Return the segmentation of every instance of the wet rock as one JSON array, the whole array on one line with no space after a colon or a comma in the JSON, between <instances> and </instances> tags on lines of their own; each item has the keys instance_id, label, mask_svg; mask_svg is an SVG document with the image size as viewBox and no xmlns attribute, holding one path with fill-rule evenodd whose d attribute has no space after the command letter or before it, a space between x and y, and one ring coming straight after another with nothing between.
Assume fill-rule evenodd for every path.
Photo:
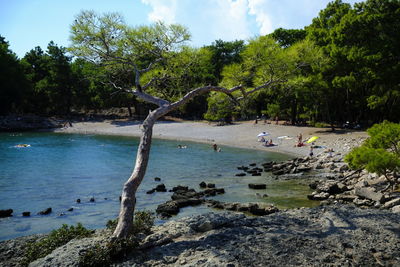
<instances>
[{"instance_id":1,"label":"wet rock","mask_svg":"<svg viewBox=\"0 0 400 267\"><path fill-rule=\"evenodd\" d=\"M173 192L182 191L187 191L189 190L188 186L183 186L179 185L175 187L173 187L171 191Z\"/></svg>"},{"instance_id":2,"label":"wet rock","mask_svg":"<svg viewBox=\"0 0 400 267\"><path fill-rule=\"evenodd\" d=\"M204 202L200 199L196 198L188 198L186 199L181 199L175 200L175 201L180 209L181 208L189 206L196 206L201 204Z\"/></svg>"},{"instance_id":3,"label":"wet rock","mask_svg":"<svg viewBox=\"0 0 400 267\"><path fill-rule=\"evenodd\" d=\"M249 166L256 166L258 164L254 163L250 163L252 164L249 164Z\"/></svg>"},{"instance_id":4,"label":"wet rock","mask_svg":"<svg viewBox=\"0 0 400 267\"><path fill-rule=\"evenodd\" d=\"M208 183L207 186L209 188L215 188L215 184L211 183Z\"/></svg>"},{"instance_id":5,"label":"wet rock","mask_svg":"<svg viewBox=\"0 0 400 267\"><path fill-rule=\"evenodd\" d=\"M250 175L255 176L261 176L261 173L253 173Z\"/></svg>"},{"instance_id":6,"label":"wet rock","mask_svg":"<svg viewBox=\"0 0 400 267\"><path fill-rule=\"evenodd\" d=\"M70 209L66 210L70 212L74 210L73 208L69 208Z\"/></svg>"},{"instance_id":7,"label":"wet rock","mask_svg":"<svg viewBox=\"0 0 400 267\"><path fill-rule=\"evenodd\" d=\"M164 184L160 184L156 186L155 191L160 192L167 192L167 190Z\"/></svg>"},{"instance_id":8,"label":"wet rock","mask_svg":"<svg viewBox=\"0 0 400 267\"><path fill-rule=\"evenodd\" d=\"M155 191L155 189L150 189L152 190L149 190L145 193L148 194L153 194Z\"/></svg>"},{"instance_id":9,"label":"wet rock","mask_svg":"<svg viewBox=\"0 0 400 267\"><path fill-rule=\"evenodd\" d=\"M76 203L81 203L81 199L78 199L77 198Z\"/></svg>"},{"instance_id":10,"label":"wet rock","mask_svg":"<svg viewBox=\"0 0 400 267\"><path fill-rule=\"evenodd\" d=\"M161 178L157 177L156 178L155 176L154 181L161 181Z\"/></svg>"},{"instance_id":11,"label":"wet rock","mask_svg":"<svg viewBox=\"0 0 400 267\"><path fill-rule=\"evenodd\" d=\"M200 188L206 188L207 186L207 184L203 181L199 184Z\"/></svg>"},{"instance_id":12,"label":"wet rock","mask_svg":"<svg viewBox=\"0 0 400 267\"><path fill-rule=\"evenodd\" d=\"M90 201L91 202L95 202L95 198L94 197L90 198L89 202Z\"/></svg>"},{"instance_id":13,"label":"wet rock","mask_svg":"<svg viewBox=\"0 0 400 267\"><path fill-rule=\"evenodd\" d=\"M25 217L30 217L31 213L28 211L24 211L26 212L22 212L22 216Z\"/></svg>"},{"instance_id":14,"label":"wet rock","mask_svg":"<svg viewBox=\"0 0 400 267\"><path fill-rule=\"evenodd\" d=\"M242 176L246 176L246 173L237 173L239 174L235 174L235 176L242 177Z\"/></svg>"},{"instance_id":15,"label":"wet rock","mask_svg":"<svg viewBox=\"0 0 400 267\"><path fill-rule=\"evenodd\" d=\"M168 201L168 202L158 205L156 212L165 216L165 215L169 215L169 216L178 214L179 212L179 207L177 202L175 201Z\"/></svg>"},{"instance_id":16,"label":"wet rock","mask_svg":"<svg viewBox=\"0 0 400 267\"><path fill-rule=\"evenodd\" d=\"M52 212L52 208L50 208L52 207L48 208L39 212L38 215L47 215L51 213Z\"/></svg>"},{"instance_id":17,"label":"wet rock","mask_svg":"<svg viewBox=\"0 0 400 267\"><path fill-rule=\"evenodd\" d=\"M11 217L13 212L13 210L11 209L8 209L4 210L0 210L0 218L9 217Z\"/></svg>"},{"instance_id":18,"label":"wet rock","mask_svg":"<svg viewBox=\"0 0 400 267\"><path fill-rule=\"evenodd\" d=\"M256 184L250 183L252 184L248 184L248 187L252 189L266 189L266 184Z\"/></svg>"}]
</instances>

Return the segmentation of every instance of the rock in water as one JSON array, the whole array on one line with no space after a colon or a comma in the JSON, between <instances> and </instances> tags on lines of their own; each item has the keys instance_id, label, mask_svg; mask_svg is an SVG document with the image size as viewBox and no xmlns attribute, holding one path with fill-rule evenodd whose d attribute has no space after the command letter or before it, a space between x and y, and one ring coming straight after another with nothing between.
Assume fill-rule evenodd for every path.
<instances>
[{"instance_id":1,"label":"rock in water","mask_svg":"<svg viewBox=\"0 0 400 267\"><path fill-rule=\"evenodd\" d=\"M52 207L48 208L44 210L39 212L38 215L47 215L51 213L52 212L52 208L50 208Z\"/></svg>"},{"instance_id":2,"label":"rock in water","mask_svg":"<svg viewBox=\"0 0 400 267\"><path fill-rule=\"evenodd\" d=\"M12 215L13 211L12 209L9 209L5 210L0 210L0 218L9 217L13 216Z\"/></svg>"}]
</instances>

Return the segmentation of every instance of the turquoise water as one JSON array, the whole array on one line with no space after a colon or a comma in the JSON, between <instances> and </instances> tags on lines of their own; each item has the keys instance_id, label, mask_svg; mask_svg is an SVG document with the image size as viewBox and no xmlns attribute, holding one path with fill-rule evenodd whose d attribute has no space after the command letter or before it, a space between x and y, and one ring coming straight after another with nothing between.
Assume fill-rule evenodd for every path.
<instances>
[{"instance_id":1,"label":"turquoise water","mask_svg":"<svg viewBox=\"0 0 400 267\"><path fill-rule=\"evenodd\" d=\"M115 218L119 211L119 197L123 184L132 171L138 142L138 138L126 137L86 135L73 135L49 133L24 133L20 134L0 133L0 209L14 209L13 217L0 219L0 240L31 234L47 232L64 224L75 224L80 222L89 228L103 228L107 220ZM150 194L144 193L159 184L154 181L154 177L160 177L168 190L177 185L187 185L199 191L198 184L202 181L215 183L219 187L224 187L227 193L214 198L222 201L251 202L265 202L275 204L282 208L315 205L304 197L309 191L307 186L299 182L276 181L265 173L260 177L236 177L237 167L251 163L261 163L272 160L287 160L288 156L260 151L223 147L221 153L214 152L209 144L181 143L173 141L154 140L147 173L137 195L137 210L154 210L158 205L170 199L171 192ZM270 184L266 190L256 191L261 194L269 194L267 198L258 197L255 191L247 188L247 184L252 182L262 182ZM206 206L183 208L178 217L210 211ZM37 215L38 212L52 206L53 213L46 216ZM31 211L31 217L22 217L23 211ZM188 145L187 149L177 149L178 144ZM30 144L30 147L14 147L18 144ZM93 203L88 201L92 196L97 200ZM77 198L81 198L81 204L75 203ZM72 213L66 210L74 207Z\"/></svg>"}]
</instances>

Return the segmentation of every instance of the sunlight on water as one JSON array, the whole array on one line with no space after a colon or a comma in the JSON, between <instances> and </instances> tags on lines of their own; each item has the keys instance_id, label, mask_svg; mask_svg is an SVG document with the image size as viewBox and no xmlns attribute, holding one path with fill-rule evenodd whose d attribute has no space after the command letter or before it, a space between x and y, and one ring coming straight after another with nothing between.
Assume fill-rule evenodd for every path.
<instances>
[{"instance_id":1,"label":"sunlight on water","mask_svg":"<svg viewBox=\"0 0 400 267\"><path fill-rule=\"evenodd\" d=\"M90 229L104 227L107 220L115 218L119 210L119 196L124 182L129 176L133 167L138 142L138 138L109 136L55 134L47 133L24 133L20 134L0 133L0 209L14 209L13 217L0 219L0 240L8 239L29 234L47 232L64 224L75 224L80 222ZM217 187L225 188L226 194L217 196L213 199L229 202L262 202L275 204L281 208L288 208L317 205L307 200L306 195L310 192L307 185L297 181L275 181L267 172L259 177L236 177L235 174L239 172L236 167L254 162L258 164L273 160L285 160L290 158L284 155L251 150L223 147L222 153L214 152L210 145L186 142L180 143L173 141L154 140L147 173L137 195L138 202L137 209L155 210L158 205L170 199L171 193L163 193L145 194L159 183L154 181L154 177L160 177L168 190L177 185L186 185L198 191L200 181L215 183ZM206 206L183 208L178 217L211 211ZM255 191L247 188L248 183L259 182L268 184L267 189ZM37 215L38 212L52 206L53 212L46 216ZM31 217L22 217L23 211L31 211ZM186 149L177 149L178 144L188 145ZM18 144L29 144L29 147L19 147ZM82 199L80 204L76 203L77 198ZM88 201L94 196L95 202ZM265 193L269 197L262 197ZM73 211L66 211L73 207Z\"/></svg>"}]
</instances>

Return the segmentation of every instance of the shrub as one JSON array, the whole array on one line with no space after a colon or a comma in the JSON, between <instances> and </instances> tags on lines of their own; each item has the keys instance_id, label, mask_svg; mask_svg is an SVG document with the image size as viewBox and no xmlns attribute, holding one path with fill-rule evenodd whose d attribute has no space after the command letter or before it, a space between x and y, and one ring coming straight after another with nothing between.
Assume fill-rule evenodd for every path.
<instances>
[{"instance_id":1,"label":"shrub","mask_svg":"<svg viewBox=\"0 0 400 267\"><path fill-rule=\"evenodd\" d=\"M71 240L77 238L82 238L91 236L93 232L92 230L89 230L82 226L79 222L76 227L63 224L61 228L54 230L46 237L34 243L28 244L25 250L25 254L21 265L27 265L37 259L44 257L49 254L55 249L67 243Z\"/></svg>"},{"instance_id":2,"label":"shrub","mask_svg":"<svg viewBox=\"0 0 400 267\"><path fill-rule=\"evenodd\" d=\"M148 211L144 210L146 211L139 211L135 212L134 218L133 229L132 235L135 235L139 233L143 233L147 234L150 232L151 228L154 224L154 215L152 212ZM118 221L118 219L113 219L115 220L109 220L106 225L107 228L113 231L114 231L117 225Z\"/></svg>"}]
</instances>

